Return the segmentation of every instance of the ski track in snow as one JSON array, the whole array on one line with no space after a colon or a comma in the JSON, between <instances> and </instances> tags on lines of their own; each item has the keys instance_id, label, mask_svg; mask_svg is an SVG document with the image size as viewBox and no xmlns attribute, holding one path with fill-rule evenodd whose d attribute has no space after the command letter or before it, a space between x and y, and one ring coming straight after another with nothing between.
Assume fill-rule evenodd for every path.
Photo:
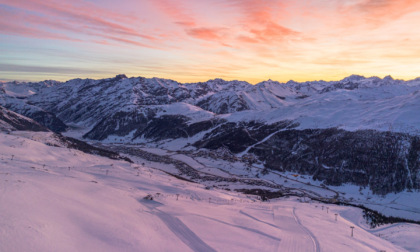
<instances>
[{"instance_id":1,"label":"ski track in snow","mask_svg":"<svg viewBox=\"0 0 420 252\"><path fill-rule=\"evenodd\" d=\"M317 252L321 251L320 246L318 241L312 233L305 227L301 223L295 214L295 207L281 207L283 211L279 211L279 207L277 206L273 208L274 223L277 225L282 227L283 232L287 230L287 233L283 235L280 233L282 236L281 242L279 242L277 251L308 251L308 247L312 247L313 251ZM292 236L289 234L291 233L295 234Z\"/></svg>"},{"instance_id":2,"label":"ski track in snow","mask_svg":"<svg viewBox=\"0 0 420 252\"><path fill-rule=\"evenodd\" d=\"M271 137L280 132L285 130L286 129L282 129L280 130L279 130L270 134L260 141L258 141L258 142L247 147L246 150L238 154L238 156L242 156L248 153L250 149L255 147L255 146L263 143L270 139Z\"/></svg>"},{"instance_id":3,"label":"ski track in snow","mask_svg":"<svg viewBox=\"0 0 420 252\"><path fill-rule=\"evenodd\" d=\"M194 251L207 252L211 252L216 251L201 239L179 219L164 212L158 210L155 215L160 218L161 221L165 223L165 224L180 240Z\"/></svg>"},{"instance_id":4,"label":"ski track in snow","mask_svg":"<svg viewBox=\"0 0 420 252\"><path fill-rule=\"evenodd\" d=\"M279 241L283 240L270 234L264 232L257 229L247 227L243 226L237 225L220 220L211 217L200 215L196 215L198 216L216 222L232 227L237 228L253 233L266 237L273 240L281 242Z\"/></svg>"},{"instance_id":5,"label":"ski track in snow","mask_svg":"<svg viewBox=\"0 0 420 252\"><path fill-rule=\"evenodd\" d=\"M239 212L244 215L252 219L261 223L264 223L265 224L281 230L282 229L277 226L267 222L261 220L241 210Z\"/></svg>"},{"instance_id":6,"label":"ski track in snow","mask_svg":"<svg viewBox=\"0 0 420 252\"><path fill-rule=\"evenodd\" d=\"M311 231L303 225L301 223L298 217L295 212L296 208L297 207L293 207L293 209L292 213L294 218L296 222L297 223L299 224L301 228L305 230L305 231L310 237L313 243L314 247L314 251L318 252L322 251L320 249L320 245L317 239Z\"/></svg>"}]
</instances>

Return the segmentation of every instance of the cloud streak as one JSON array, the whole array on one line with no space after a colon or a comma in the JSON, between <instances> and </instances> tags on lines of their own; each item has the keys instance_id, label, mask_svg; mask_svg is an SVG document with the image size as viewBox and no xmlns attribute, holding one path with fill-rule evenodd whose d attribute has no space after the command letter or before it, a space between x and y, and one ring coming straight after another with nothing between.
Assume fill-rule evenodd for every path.
<instances>
[{"instance_id":1,"label":"cloud streak","mask_svg":"<svg viewBox=\"0 0 420 252\"><path fill-rule=\"evenodd\" d=\"M75 75L80 74L87 74L110 73L106 71L88 69L75 67L68 67L46 66L24 65L6 64L0 64L0 72L17 72L30 73L34 73L65 74L71 74Z\"/></svg>"},{"instance_id":2,"label":"cloud streak","mask_svg":"<svg viewBox=\"0 0 420 252\"><path fill-rule=\"evenodd\" d=\"M11 34L20 34L24 36L29 36L40 37L45 35L49 38L72 40L81 40L73 38L85 35L99 37L140 46L152 47L151 45L147 45L147 43L155 42L159 38L141 32L131 26L139 24L138 20L134 19L128 20L131 22L121 23L127 19L124 16L88 3L78 0L70 2L46 0L42 1L36 0L18 0L10 1L0 0L0 4L13 8L12 11L1 10L3 17L8 16L7 22L2 22L1 26L2 30ZM41 32L41 30L52 30L58 32ZM16 24L23 29L16 29ZM69 35L62 36L63 31ZM109 20L103 18L108 16ZM41 36L36 36L37 32ZM120 39L112 39L118 37Z\"/></svg>"}]
</instances>

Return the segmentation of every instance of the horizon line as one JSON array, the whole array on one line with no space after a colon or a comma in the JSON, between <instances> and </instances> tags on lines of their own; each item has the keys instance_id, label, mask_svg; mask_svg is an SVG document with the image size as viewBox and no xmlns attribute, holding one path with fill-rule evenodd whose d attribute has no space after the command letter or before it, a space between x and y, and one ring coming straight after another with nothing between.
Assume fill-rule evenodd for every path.
<instances>
[{"instance_id":1,"label":"horizon line","mask_svg":"<svg viewBox=\"0 0 420 252\"><path fill-rule=\"evenodd\" d=\"M276 82L280 84L286 84L290 82L300 83L313 82L331 82L342 81L348 78L353 76L357 76L361 77L365 79L374 78L378 78L382 80L388 77L394 80L399 81L413 81L419 79L420 77L410 78L404 79L406 78L395 78L390 75L386 75L382 78L376 75L373 75L368 77L364 75L360 74L351 74L343 78L337 79L328 79L330 80L322 79L317 79L301 81L297 81L290 79L284 82L274 80L270 78L254 83L245 80L233 79L225 79L221 77L216 77L208 79L204 81L182 82L175 79L154 76L152 77L147 77L139 75L136 76L134 75L127 76L126 74L117 74L112 77L101 77L97 78L93 77L85 77L87 78L80 77L72 78L61 81L62 80L48 79L40 80L38 81L34 80L30 80L4 79L0 78L0 83L10 83L14 82L21 83L36 83L48 81L53 81L63 83L73 80L79 79L96 80L110 79L119 77L130 78L162 79L174 81L181 84L193 84L207 82L214 80L218 80L218 79L229 82L232 81L245 82L252 85L257 85L261 83L269 81Z\"/></svg>"}]
</instances>

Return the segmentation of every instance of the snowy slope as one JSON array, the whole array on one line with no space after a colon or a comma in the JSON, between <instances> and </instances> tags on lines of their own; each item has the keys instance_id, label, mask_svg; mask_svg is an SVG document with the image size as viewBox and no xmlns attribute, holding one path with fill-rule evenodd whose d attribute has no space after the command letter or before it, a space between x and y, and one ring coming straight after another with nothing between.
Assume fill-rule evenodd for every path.
<instances>
[{"instance_id":1,"label":"snowy slope","mask_svg":"<svg viewBox=\"0 0 420 252\"><path fill-rule=\"evenodd\" d=\"M205 190L202 186L175 179L157 170L141 165L107 159L64 148L49 146L29 138L32 133L16 132L9 135L0 133L0 247L0 251L184 251L399 251L415 251L418 241L416 235L420 230L417 225L395 225L375 230L368 230L360 221L362 213L358 209L331 205L327 214L325 205L318 203L301 203L294 198L277 200L265 204L241 194L216 190ZM155 200L151 201L143 199L148 194L153 195ZM355 226L354 237L350 236L350 226ZM339 216L335 222L335 212Z\"/></svg>"}]
</instances>

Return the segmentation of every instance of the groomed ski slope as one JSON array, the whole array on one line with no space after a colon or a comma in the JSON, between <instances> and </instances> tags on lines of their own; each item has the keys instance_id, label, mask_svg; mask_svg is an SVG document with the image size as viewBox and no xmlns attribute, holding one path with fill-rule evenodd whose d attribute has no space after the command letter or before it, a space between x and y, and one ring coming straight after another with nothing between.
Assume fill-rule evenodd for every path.
<instances>
[{"instance_id":1,"label":"groomed ski slope","mask_svg":"<svg viewBox=\"0 0 420 252\"><path fill-rule=\"evenodd\" d=\"M205 190L203 186L179 180L150 167L86 154L78 151L43 144L49 137L48 133L36 133L36 141L30 139L34 133L14 132L10 134L0 133L0 251L381 251L416 251L420 246L420 227L416 225L396 224L369 230L363 222L361 210L348 207L321 204L316 202L302 203L297 198L280 199L262 203L254 198L233 192L217 190ZM153 201L143 199L148 193L154 197ZM350 226L355 226L354 237L350 236ZM334 214L338 214L337 222Z\"/></svg>"}]
</instances>

